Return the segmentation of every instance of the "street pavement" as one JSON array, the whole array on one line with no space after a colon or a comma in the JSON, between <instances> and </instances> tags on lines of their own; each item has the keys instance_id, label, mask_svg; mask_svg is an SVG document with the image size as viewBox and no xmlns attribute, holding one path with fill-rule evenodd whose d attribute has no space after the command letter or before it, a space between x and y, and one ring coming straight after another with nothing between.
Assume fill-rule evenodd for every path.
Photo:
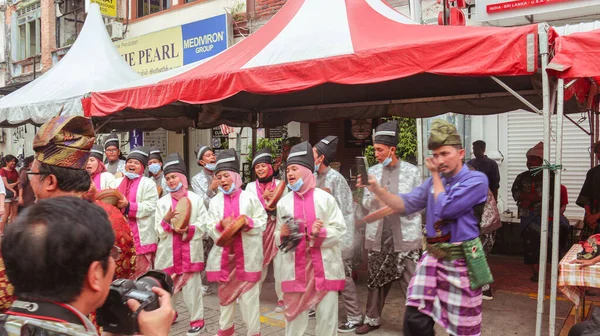
<instances>
[{"instance_id":1,"label":"street pavement","mask_svg":"<svg viewBox=\"0 0 600 336\"><path fill-rule=\"evenodd\" d=\"M483 311L482 335L487 336L519 335L528 336L535 334L537 284L531 283L528 279L530 275L527 268L522 265L522 259L509 259L501 262L502 267L498 266L500 262L493 258L490 263L493 271L496 270L495 275L505 270L511 274L500 274L496 277L497 285L493 301L484 301ZM368 334L372 336L401 335L404 309L404 299L398 284L389 293L383 314L381 328ZM284 335L285 325L283 314L273 312L277 301L274 289L274 284L267 279L261 294L261 335ZM215 335L218 330L219 308L216 292L212 295L204 297L205 331L202 335ZM171 336L184 336L189 327L189 316L182 299L177 305L180 319L172 327ZM556 334L558 335L565 320L569 314L572 304L560 295L557 304ZM366 306L366 274L360 272L358 286L361 305ZM238 309L235 320L235 335L246 335L246 330ZM548 323L548 301L546 301L544 320L544 328L543 335L548 335L547 327ZM309 323L309 327L304 335L315 335L315 320L311 319ZM345 315L341 300L339 316L341 321ZM441 329L436 326L436 335L448 335ZM513 284L510 279L523 283L518 286Z\"/></svg>"}]
</instances>

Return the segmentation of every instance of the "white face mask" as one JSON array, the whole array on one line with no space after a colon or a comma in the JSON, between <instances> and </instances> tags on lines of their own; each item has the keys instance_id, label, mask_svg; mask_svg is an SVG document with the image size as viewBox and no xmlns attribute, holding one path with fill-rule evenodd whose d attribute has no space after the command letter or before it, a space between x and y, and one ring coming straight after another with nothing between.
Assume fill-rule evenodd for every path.
<instances>
[{"instance_id":1,"label":"white face mask","mask_svg":"<svg viewBox=\"0 0 600 336\"><path fill-rule=\"evenodd\" d=\"M132 180L140 177L140 175L135 173L129 172L123 172L124 176Z\"/></svg>"},{"instance_id":2,"label":"white face mask","mask_svg":"<svg viewBox=\"0 0 600 336\"><path fill-rule=\"evenodd\" d=\"M216 168L216 164L214 163L207 163L206 165L205 163L205 168L210 171L214 171Z\"/></svg>"},{"instance_id":3,"label":"white face mask","mask_svg":"<svg viewBox=\"0 0 600 336\"><path fill-rule=\"evenodd\" d=\"M293 191L296 192L298 192L302 187L304 183L302 178L300 178L293 184L289 184L288 182L288 188Z\"/></svg>"},{"instance_id":4,"label":"white face mask","mask_svg":"<svg viewBox=\"0 0 600 336\"><path fill-rule=\"evenodd\" d=\"M388 156L382 163L383 167L387 167L392 161L391 155L392 153L390 148L390 152Z\"/></svg>"},{"instance_id":5,"label":"white face mask","mask_svg":"<svg viewBox=\"0 0 600 336\"><path fill-rule=\"evenodd\" d=\"M229 189L228 191L224 190L220 185L218 188L221 192L227 195L230 195L234 191L236 186L234 182Z\"/></svg>"},{"instance_id":6,"label":"white face mask","mask_svg":"<svg viewBox=\"0 0 600 336\"><path fill-rule=\"evenodd\" d=\"M160 172L161 168L162 167L160 163L152 163L154 164L150 164L148 168L151 173L154 174L158 174L156 173Z\"/></svg>"},{"instance_id":7,"label":"white face mask","mask_svg":"<svg viewBox=\"0 0 600 336\"><path fill-rule=\"evenodd\" d=\"M182 182L180 182L176 188L172 189L167 186L166 188L169 193L173 193L176 192L181 189L183 185L182 186Z\"/></svg>"}]
</instances>

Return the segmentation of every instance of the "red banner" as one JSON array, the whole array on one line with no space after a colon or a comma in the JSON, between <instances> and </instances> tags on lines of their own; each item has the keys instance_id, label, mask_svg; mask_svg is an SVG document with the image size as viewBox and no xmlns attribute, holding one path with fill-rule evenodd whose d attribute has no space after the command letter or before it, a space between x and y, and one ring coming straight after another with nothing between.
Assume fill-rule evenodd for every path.
<instances>
[{"instance_id":1,"label":"red banner","mask_svg":"<svg viewBox=\"0 0 600 336\"><path fill-rule=\"evenodd\" d=\"M570 0L516 0L514 1L510 1L506 2L487 5L486 8L487 13L493 13L524 8L531 7L553 3L556 3L568 1Z\"/></svg>"}]
</instances>

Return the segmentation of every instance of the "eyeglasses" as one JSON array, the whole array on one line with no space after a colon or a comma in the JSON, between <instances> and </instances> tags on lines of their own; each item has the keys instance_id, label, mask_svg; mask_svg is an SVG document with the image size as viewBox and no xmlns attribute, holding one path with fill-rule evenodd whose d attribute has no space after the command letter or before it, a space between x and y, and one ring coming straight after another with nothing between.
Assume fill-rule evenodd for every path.
<instances>
[{"instance_id":1,"label":"eyeglasses","mask_svg":"<svg viewBox=\"0 0 600 336\"><path fill-rule=\"evenodd\" d=\"M113 246L110 251L109 256L113 258L115 261L119 259L122 252L122 251L118 246L114 245Z\"/></svg>"}]
</instances>

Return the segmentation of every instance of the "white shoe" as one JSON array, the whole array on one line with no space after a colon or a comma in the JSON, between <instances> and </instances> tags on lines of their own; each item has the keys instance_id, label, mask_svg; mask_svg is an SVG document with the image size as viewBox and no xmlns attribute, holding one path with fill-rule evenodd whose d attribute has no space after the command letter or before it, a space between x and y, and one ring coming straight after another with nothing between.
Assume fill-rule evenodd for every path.
<instances>
[{"instance_id":1,"label":"white shoe","mask_svg":"<svg viewBox=\"0 0 600 336\"><path fill-rule=\"evenodd\" d=\"M212 287L213 286L202 286L202 296L206 296L211 295L213 294Z\"/></svg>"}]
</instances>

